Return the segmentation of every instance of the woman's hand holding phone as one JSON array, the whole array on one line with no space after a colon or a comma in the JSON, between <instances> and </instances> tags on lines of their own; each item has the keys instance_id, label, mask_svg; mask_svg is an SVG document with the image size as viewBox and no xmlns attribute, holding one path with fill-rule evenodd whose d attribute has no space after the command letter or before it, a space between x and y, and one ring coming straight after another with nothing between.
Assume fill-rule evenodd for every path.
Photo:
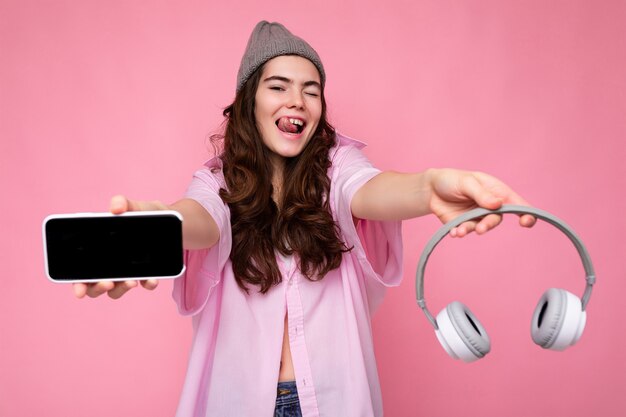
<instances>
[{"instance_id":1,"label":"woman's hand holding phone","mask_svg":"<svg viewBox=\"0 0 626 417\"><path fill-rule=\"evenodd\" d=\"M92 283L73 283L73 292L78 299L88 296L94 298L107 293L111 299L117 299L121 297L130 290L140 285L146 289L153 290L158 286L158 280L151 279L145 280L135 280L119 281L115 282L111 281L99 281ZM166 205L158 201L146 202L130 200L123 196L118 195L111 199L110 208L111 214L121 214L130 211L145 211L166 210L170 209Z\"/></svg>"}]
</instances>

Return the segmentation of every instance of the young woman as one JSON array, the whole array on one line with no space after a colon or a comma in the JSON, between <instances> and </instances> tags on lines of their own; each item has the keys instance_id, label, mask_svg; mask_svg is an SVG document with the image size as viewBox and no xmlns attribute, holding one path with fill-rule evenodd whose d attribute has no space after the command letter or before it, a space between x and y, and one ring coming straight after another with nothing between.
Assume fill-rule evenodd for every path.
<instances>
[{"instance_id":1,"label":"young woman","mask_svg":"<svg viewBox=\"0 0 626 417\"><path fill-rule=\"evenodd\" d=\"M222 153L196 173L184 199L168 206L159 202L137 202L118 196L112 199L110 211L174 209L182 214L187 273L175 281L173 294L180 312L193 317L194 338L178 416L382 416L383 408L373 349L370 319L388 286L398 285L401 278L401 220L434 213L443 223L476 206L494 209L504 204L525 204L524 200L498 179L483 173L434 168L420 173L379 172L361 152L363 144L336 133L327 120L324 95L325 73L320 58L310 46L281 25L262 21L255 27L242 60L234 102L223 111L226 119ZM132 281L118 283L74 284L77 297L108 295L117 299L139 283ZM491 214L478 221L466 222L451 232L460 237L472 232L484 233L498 225L501 217ZM532 226L534 219L523 215L520 225ZM140 282L146 289L156 288L156 280Z\"/></svg>"}]
</instances>

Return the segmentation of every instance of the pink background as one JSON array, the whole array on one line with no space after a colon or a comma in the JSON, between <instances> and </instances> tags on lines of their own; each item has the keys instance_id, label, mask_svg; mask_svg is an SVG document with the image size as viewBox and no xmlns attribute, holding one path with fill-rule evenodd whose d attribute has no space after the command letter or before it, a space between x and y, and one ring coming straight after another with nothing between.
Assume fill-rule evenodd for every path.
<instances>
[{"instance_id":1,"label":"pink background","mask_svg":"<svg viewBox=\"0 0 626 417\"><path fill-rule=\"evenodd\" d=\"M173 416L184 376L191 333L191 322L178 316L170 298L171 282L163 282L156 292L134 291L121 300L75 300L69 286L47 282L43 269L41 222L50 213L107 210L110 196L120 192L137 199L159 199L170 203L182 194L192 174L211 153L206 138L220 126L222 108L232 101L238 63L253 25L260 19L279 20L319 51L328 73L327 91L331 120L342 132L370 143L366 152L380 168L412 171L445 166L483 170L502 178L534 204L566 220L583 237L596 265L598 284L591 301L586 332L578 345L562 353L541 350L529 338L530 316L542 291L555 285L582 294L584 273L574 250L565 237L544 223L529 231L517 227L512 217L488 236L444 241L432 257L426 273L426 295L434 313L456 298L468 304L489 330L494 348L486 360L467 365L448 358L415 303L414 273L419 253L439 224L433 217L405 222L405 279L400 288L391 290L373 321L379 368L387 416L626 416L626 326L623 316L625 277L626 145L626 3L619 1L368 1L346 0L327 4L299 2L137 1L0 1L0 258L3 285L0 294L0 416Z\"/></svg>"}]
</instances>

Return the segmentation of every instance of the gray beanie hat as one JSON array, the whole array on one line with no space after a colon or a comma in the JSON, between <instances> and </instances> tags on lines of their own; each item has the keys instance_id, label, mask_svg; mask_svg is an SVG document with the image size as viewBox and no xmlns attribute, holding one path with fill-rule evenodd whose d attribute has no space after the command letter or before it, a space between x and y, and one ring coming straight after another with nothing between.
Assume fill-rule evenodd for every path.
<instances>
[{"instance_id":1,"label":"gray beanie hat","mask_svg":"<svg viewBox=\"0 0 626 417\"><path fill-rule=\"evenodd\" d=\"M317 68L320 74L322 87L325 83L325 72L321 61L317 53L307 42L291 33L280 23L270 23L266 21L261 21L255 27L250 37L238 71L236 92L239 92L245 83L254 72L267 61L275 57L285 55L297 55L305 58L311 61Z\"/></svg>"}]
</instances>

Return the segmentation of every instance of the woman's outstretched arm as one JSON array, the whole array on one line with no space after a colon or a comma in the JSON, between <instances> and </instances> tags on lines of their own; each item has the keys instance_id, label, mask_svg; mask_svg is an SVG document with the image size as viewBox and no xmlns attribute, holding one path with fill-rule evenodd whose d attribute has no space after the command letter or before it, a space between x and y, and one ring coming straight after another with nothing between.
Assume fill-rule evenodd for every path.
<instances>
[{"instance_id":1,"label":"woman's outstretched arm","mask_svg":"<svg viewBox=\"0 0 626 417\"><path fill-rule=\"evenodd\" d=\"M471 209L478 207L496 209L505 204L529 205L524 199L499 179L485 173L450 169L430 169L420 173L383 172L370 180L358 190L352 200L351 209L354 217L373 220L404 220L433 213L444 223ZM451 236L462 237L473 231L482 234L496 227L501 221L501 215L490 215L478 220L465 222L450 232ZM527 214L520 217L520 226L531 227L535 222L535 218Z\"/></svg>"}]
</instances>

